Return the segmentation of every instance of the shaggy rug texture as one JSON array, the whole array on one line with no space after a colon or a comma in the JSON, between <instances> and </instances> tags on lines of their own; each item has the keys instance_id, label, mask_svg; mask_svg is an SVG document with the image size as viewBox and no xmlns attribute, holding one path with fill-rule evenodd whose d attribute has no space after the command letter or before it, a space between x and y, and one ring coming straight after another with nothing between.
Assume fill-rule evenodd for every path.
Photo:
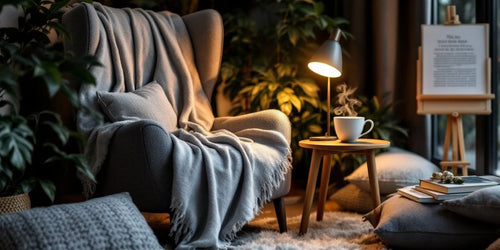
<instances>
[{"instance_id":1,"label":"shaggy rug texture","mask_svg":"<svg viewBox=\"0 0 500 250\"><path fill-rule=\"evenodd\" d=\"M253 221L244 227L232 244L231 248L238 249L366 249L370 250L387 249L380 240L373 232L373 228L370 223L362 221L362 215L354 213L337 211L325 213L323 221L317 222L315 213L311 214L308 232L302 236L297 233L300 226L301 216L287 218L288 228L288 233L279 234L276 218L266 218Z\"/></svg>"}]
</instances>

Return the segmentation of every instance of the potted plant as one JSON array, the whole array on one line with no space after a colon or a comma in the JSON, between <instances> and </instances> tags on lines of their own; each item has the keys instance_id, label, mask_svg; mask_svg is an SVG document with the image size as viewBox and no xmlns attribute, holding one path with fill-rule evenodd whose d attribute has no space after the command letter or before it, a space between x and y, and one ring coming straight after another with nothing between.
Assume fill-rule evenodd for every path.
<instances>
[{"instance_id":1,"label":"potted plant","mask_svg":"<svg viewBox=\"0 0 500 250\"><path fill-rule=\"evenodd\" d=\"M70 147L69 145L82 138L79 134L71 130L55 110L70 105L77 109L82 108L77 93L70 85L71 79L78 79L88 84L94 83L94 79L85 65L99 65L92 57L76 57L71 54L63 52L60 43L55 43L48 38L52 35L60 39L69 35L61 23L64 8L68 5L69 0L44 1L38 0L13 1L1 1L0 9L15 7L20 14L17 27L5 27L0 29L0 108L11 110L0 115L0 197L25 194L39 187L50 200L54 202L56 186L47 174L47 168L67 162L76 167L77 171L93 180L94 178L88 168L87 162L84 156ZM61 103L58 108L51 104L56 100Z\"/></svg>"}]
</instances>

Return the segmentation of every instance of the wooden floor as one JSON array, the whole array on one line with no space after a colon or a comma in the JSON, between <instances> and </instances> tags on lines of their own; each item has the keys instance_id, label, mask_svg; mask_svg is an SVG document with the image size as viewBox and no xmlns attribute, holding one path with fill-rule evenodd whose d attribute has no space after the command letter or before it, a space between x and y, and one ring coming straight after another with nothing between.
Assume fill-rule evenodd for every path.
<instances>
[{"instance_id":1,"label":"wooden floor","mask_svg":"<svg viewBox=\"0 0 500 250\"><path fill-rule=\"evenodd\" d=\"M293 183L290 192L285 198L286 210L286 214L288 218L302 215L303 205L303 200L305 191L302 183ZM148 223L155 233L162 244L168 242L169 224L169 215L165 213L158 214L150 213L143 213ZM256 216L255 220L266 218L276 218L273 203L271 202L264 206L260 213ZM337 211L341 210L338 204L327 199L325 206L325 211ZM316 203L317 197L315 197L311 212L316 212ZM298 228L289 228L289 230L298 230Z\"/></svg>"}]
</instances>

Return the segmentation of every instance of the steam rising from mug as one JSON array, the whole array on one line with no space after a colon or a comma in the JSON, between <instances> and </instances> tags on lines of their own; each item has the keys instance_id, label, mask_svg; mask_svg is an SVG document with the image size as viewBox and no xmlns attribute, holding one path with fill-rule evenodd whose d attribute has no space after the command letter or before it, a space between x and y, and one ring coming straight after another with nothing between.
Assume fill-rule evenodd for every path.
<instances>
[{"instance_id":1,"label":"steam rising from mug","mask_svg":"<svg viewBox=\"0 0 500 250\"><path fill-rule=\"evenodd\" d=\"M336 115L349 116L357 116L358 113L355 111L355 107L360 107L362 104L362 102L356 98L350 97L356 90L358 88L350 88L344 83L342 84L341 84L336 87L336 91L338 92L337 97L337 103L341 106L336 106L338 107L334 108L334 112Z\"/></svg>"}]
</instances>

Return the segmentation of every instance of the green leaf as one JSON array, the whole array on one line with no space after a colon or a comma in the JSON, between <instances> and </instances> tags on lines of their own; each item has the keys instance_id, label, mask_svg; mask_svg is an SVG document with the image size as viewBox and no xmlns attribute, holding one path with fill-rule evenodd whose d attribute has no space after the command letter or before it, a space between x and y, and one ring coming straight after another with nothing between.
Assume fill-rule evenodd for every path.
<instances>
[{"instance_id":1,"label":"green leaf","mask_svg":"<svg viewBox=\"0 0 500 250\"><path fill-rule=\"evenodd\" d=\"M0 175L0 193L2 193L5 188L6 188L9 181L7 178L4 177L7 177L1 174Z\"/></svg>"},{"instance_id":2,"label":"green leaf","mask_svg":"<svg viewBox=\"0 0 500 250\"><path fill-rule=\"evenodd\" d=\"M299 30L295 28L289 28L287 34L288 32L288 36L290 43L294 46L298 45L297 44L298 39L299 41L300 34Z\"/></svg>"},{"instance_id":3,"label":"green leaf","mask_svg":"<svg viewBox=\"0 0 500 250\"><path fill-rule=\"evenodd\" d=\"M50 127L54 132L61 143L64 145L68 142L70 134L70 133L69 129L64 126L64 125L60 123L55 123L50 121L46 121L42 123Z\"/></svg>"},{"instance_id":4,"label":"green leaf","mask_svg":"<svg viewBox=\"0 0 500 250\"><path fill-rule=\"evenodd\" d=\"M80 100L78 94L73 88L69 87L67 83L63 83L65 84L61 84L61 88L62 92L64 95L71 103L74 107L80 107Z\"/></svg>"},{"instance_id":5,"label":"green leaf","mask_svg":"<svg viewBox=\"0 0 500 250\"><path fill-rule=\"evenodd\" d=\"M280 91L277 95L278 106L279 104L280 106L286 103L290 102L290 96L287 92L283 91Z\"/></svg>"},{"instance_id":6,"label":"green leaf","mask_svg":"<svg viewBox=\"0 0 500 250\"><path fill-rule=\"evenodd\" d=\"M322 14L324 10L324 6L322 2L316 2L318 3L314 3L313 6L314 11L316 15L318 15Z\"/></svg>"},{"instance_id":7,"label":"green leaf","mask_svg":"<svg viewBox=\"0 0 500 250\"><path fill-rule=\"evenodd\" d=\"M300 100L297 96L293 95L291 95L290 98L290 100L293 106L300 112L302 107L302 104Z\"/></svg>"},{"instance_id":8,"label":"green leaf","mask_svg":"<svg viewBox=\"0 0 500 250\"><path fill-rule=\"evenodd\" d=\"M9 178L9 180L13 180L14 176L14 172L10 169L6 167L4 167L2 172L4 173L7 178Z\"/></svg>"},{"instance_id":9,"label":"green leaf","mask_svg":"<svg viewBox=\"0 0 500 250\"><path fill-rule=\"evenodd\" d=\"M260 99L260 107L262 107L264 109L268 109L269 107L270 101L267 95L262 95Z\"/></svg>"},{"instance_id":10,"label":"green leaf","mask_svg":"<svg viewBox=\"0 0 500 250\"><path fill-rule=\"evenodd\" d=\"M10 164L20 171L24 171L27 164L31 163L31 154L33 150L33 146L28 139L32 137L32 132L27 125L23 117L11 116L11 121L10 128L6 130L5 127L2 128L0 134L1 135L0 139L3 145L5 145L1 151L1 154L5 157L6 155L9 159ZM9 131L9 134L4 132Z\"/></svg>"},{"instance_id":11,"label":"green leaf","mask_svg":"<svg viewBox=\"0 0 500 250\"><path fill-rule=\"evenodd\" d=\"M45 62L41 65L45 72L42 76L45 82L51 98L55 96L55 95L59 90L62 77L61 73L55 65L51 63Z\"/></svg>"},{"instance_id":12,"label":"green leaf","mask_svg":"<svg viewBox=\"0 0 500 250\"><path fill-rule=\"evenodd\" d=\"M322 130L321 126L320 126L316 124L313 124L308 126L308 130L312 132L313 133L314 133L318 134L322 132Z\"/></svg>"},{"instance_id":13,"label":"green leaf","mask_svg":"<svg viewBox=\"0 0 500 250\"><path fill-rule=\"evenodd\" d=\"M40 179L38 181L42 189L49 199L53 202L55 198L55 193L56 187L52 181Z\"/></svg>"},{"instance_id":14,"label":"green leaf","mask_svg":"<svg viewBox=\"0 0 500 250\"><path fill-rule=\"evenodd\" d=\"M289 116L292 110L292 106L290 102L287 102L280 105L281 112L282 111L284 113L288 116Z\"/></svg>"},{"instance_id":15,"label":"green leaf","mask_svg":"<svg viewBox=\"0 0 500 250\"><path fill-rule=\"evenodd\" d=\"M270 93L274 93L280 86L280 84L276 83L271 83L268 85L268 89Z\"/></svg>"},{"instance_id":16,"label":"green leaf","mask_svg":"<svg viewBox=\"0 0 500 250\"><path fill-rule=\"evenodd\" d=\"M71 73L72 77L78 80L79 82L87 84L95 84L95 78L87 68L81 67L74 64L70 64L68 70L67 70L62 67L67 65L65 64L61 66L61 71L68 71Z\"/></svg>"},{"instance_id":17,"label":"green leaf","mask_svg":"<svg viewBox=\"0 0 500 250\"><path fill-rule=\"evenodd\" d=\"M37 180L34 178L29 178L22 180L19 184L19 193L27 193L33 190L33 189L36 185L37 184Z\"/></svg>"}]
</instances>

